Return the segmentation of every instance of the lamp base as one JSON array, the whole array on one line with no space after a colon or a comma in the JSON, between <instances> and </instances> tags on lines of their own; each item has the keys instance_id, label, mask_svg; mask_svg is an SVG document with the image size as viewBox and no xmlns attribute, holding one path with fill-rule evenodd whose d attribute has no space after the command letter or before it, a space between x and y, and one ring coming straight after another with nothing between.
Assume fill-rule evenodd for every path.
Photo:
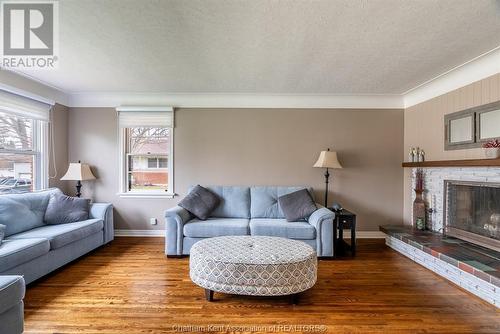
<instances>
[{"instance_id":1,"label":"lamp base","mask_svg":"<svg viewBox=\"0 0 500 334\"><path fill-rule=\"evenodd\" d=\"M324 205L327 209L328 207L328 197L329 183L329 179L330 175L327 167L324 175L325 177L325 192Z\"/></svg>"},{"instance_id":2,"label":"lamp base","mask_svg":"<svg viewBox=\"0 0 500 334\"><path fill-rule=\"evenodd\" d=\"M81 191L82 185L81 181L77 181L76 187L77 191L76 193L76 197L80 198L81 196Z\"/></svg>"}]
</instances>

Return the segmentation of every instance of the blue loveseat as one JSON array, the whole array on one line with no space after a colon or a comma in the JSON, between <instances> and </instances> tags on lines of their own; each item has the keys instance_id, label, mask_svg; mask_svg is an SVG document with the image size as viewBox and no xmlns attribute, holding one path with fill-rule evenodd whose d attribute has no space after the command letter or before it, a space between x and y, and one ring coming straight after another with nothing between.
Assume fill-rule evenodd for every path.
<instances>
[{"instance_id":1,"label":"blue loveseat","mask_svg":"<svg viewBox=\"0 0 500 334\"><path fill-rule=\"evenodd\" d=\"M51 192L61 192L55 188L50 190L29 193L0 195L0 224L6 225L6 236L0 246L0 275L22 275L27 284L43 276L98 247L111 241L114 237L112 204L103 203L95 203L91 205L89 220L66 224L48 225L44 223L44 215L47 208Z\"/></svg>"},{"instance_id":2,"label":"blue loveseat","mask_svg":"<svg viewBox=\"0 0 500 334\"><path fill-rule=\"evenodd\" d=\"M333 212L319 205L317 210L309 217L307 221L287 222L278 202L280 196L305 188L303 187L278 187L256 186L249 187L227 186L211 186L206 188L218 195L221 201L210 218L204 221L195 218L186 210L178 206L165 211L166 244L165 249L166 255L171 257L189 254L190 250L194 243L205 238L230 235L258 235L283 237L302 241L310 245L317 251L317 255L323 257L333 256L333 221L335 216Z\"/></svg>"}]
</instances>

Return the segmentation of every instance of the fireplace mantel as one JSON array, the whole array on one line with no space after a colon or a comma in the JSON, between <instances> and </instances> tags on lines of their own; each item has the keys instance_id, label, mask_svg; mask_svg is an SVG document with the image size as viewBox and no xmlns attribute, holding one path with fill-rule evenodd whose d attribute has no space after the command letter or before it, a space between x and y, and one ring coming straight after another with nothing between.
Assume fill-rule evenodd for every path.
<instances>
[{"instance_id":1,"label":"fireplace mantel","mask_svg":"<svg viewBox=\"0 0 500 334\"><path fill-rule=\"evenodd\" d=\"M436 161L414 162L403 162L401 167L410 168L421 168L446 167L500 167L500 159L467 159L465 160L442 160Z\"/></svg>"}]
</instances>

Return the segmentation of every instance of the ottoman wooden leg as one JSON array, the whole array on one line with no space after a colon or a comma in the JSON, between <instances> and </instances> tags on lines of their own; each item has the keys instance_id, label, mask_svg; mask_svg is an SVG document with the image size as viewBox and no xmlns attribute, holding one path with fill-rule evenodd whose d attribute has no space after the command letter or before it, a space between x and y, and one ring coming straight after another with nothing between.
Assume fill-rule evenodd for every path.
<instances>
[{"instance_id":1,"label":"ottoman wooden leg","mask_svg":"<svg viewBox=\"0 0 500 334\"><path fill-rule=\"evenodd\" d=\"M298 304L299 298L299 294L298 293L290 295L290 300L291 304L295 305Z\"/></svg>"},{"instance_id":2,"label":"ottoman wooden leg","mask_svg":"<svg viewBox=\"0 0 500 334\"><path fill-rule=\"evenodd\" d=\"M206 289L205 290L205 296L207 301L212 302L213 300L213 296L214 292L212 290Z\"/></svg>"}]
</instances>

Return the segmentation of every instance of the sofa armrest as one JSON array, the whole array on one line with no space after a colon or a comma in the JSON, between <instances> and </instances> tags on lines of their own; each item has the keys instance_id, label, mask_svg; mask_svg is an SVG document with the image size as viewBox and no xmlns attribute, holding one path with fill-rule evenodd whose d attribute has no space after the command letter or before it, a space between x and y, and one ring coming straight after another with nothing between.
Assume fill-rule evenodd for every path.
<instances>
[{"instance_id":1,"label":"sofa armrest","mask_svg":"<svg viewBox=\"0 0 500 334\"><path fill-rule=\"evenodd\" d=\"M182 255L183 225L193 218L188 211L183 208L176 206L165 211L165 236L166 240L165 249L165 254L170 255Z\"/></svg>"},{"instance_id":2,"label":"sofa armrest","mask_svg":"<svg viewBox=\"0 0 500 334\"><path fill-rule=\"evenodd\" d=\"M312 213L308 220L308 223L315 227L317 236L317 249L316 249L318 256L333 256L334 254L333 230L334 226L335 213L332 211L318 204L317 205L318 209Z\"/></svg>"},{"instance_id":3,"label":"sofa armrest","mask_svg":"<svg viewBox=\"0 0 500 334\"><path fill-rule=\"evenodd\" d=\"M20 303L23 299L25 294L25 282L23 276L9 275L2 275L0 278L0 314L1 314Z\"/></svg>"},{"instance_id":4,"label":"sofa armrest","mask_svg":"<svg viewBox=\"0 0 500 334\"><path fill-rule=\"evenodd\" d=\"M24 328L24 312L23 299L25 295L25 282L23 276L0 276L0 333L23 333Z\"/></svg>"},{"instance_id":5,"label":"sofa armrest","mask_svg":"<svg viewBox=\"0 0 500 334\"><path fill-rule=\"evenodd\" d=\"M90 208L90 218L97 219L102 219L104 224L104 238L103 243L105 244L113 240L114 238L113 212L113 207L111 203L93 203Z\"/></svg>"}]
</instances>

